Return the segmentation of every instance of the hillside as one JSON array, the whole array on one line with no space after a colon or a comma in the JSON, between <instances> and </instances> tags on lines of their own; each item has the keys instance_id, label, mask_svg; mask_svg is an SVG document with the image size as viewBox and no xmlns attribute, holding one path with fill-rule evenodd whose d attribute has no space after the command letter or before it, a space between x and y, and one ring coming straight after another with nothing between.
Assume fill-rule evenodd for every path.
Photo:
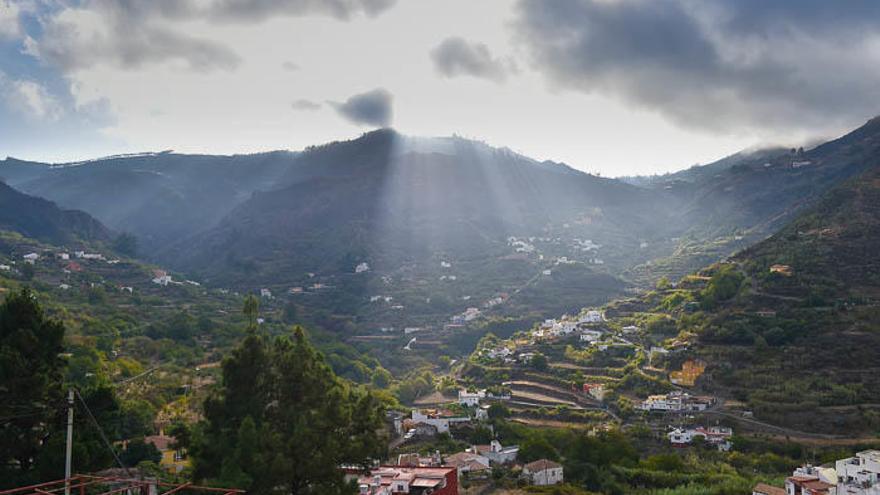
<instances>
[{"instance_id":1,"label":"hillside","mask_svg":"<svg viewBox=\"0 0 880 495\"><path fill-rule=\"evenodd\" d=\"M56 166L22 161L10 158L0 162L0 178L19 190L54 201L62 207L86 211L115 231L134 233L148 258L163 246L214 225L236 205L248 198L253 191L272 187L295 155L287 152L237 156L183 155L167 153L114 157L81 163Z\"/></svg>"},{"instance_id":2,"label":"hillside","mask_svg":"<svg viewBox=\"0 0 880 495\"><path fill-rule=\"evenodd\" d=\"M16 232L25 236L57 244L64 244L80 242L107 242L111 237L110 231L99 222L85 212L72 210L63 210L50 201L24 194L0 181L0 229Z\"/></svg>"},{"instance_id":3,"label":"hillside","mask_svg":"<svg viewBox=\"0 0 880 495\"><path fill-rule=\"evenodd\" d=\"M758 242L775 233L834 186L880 163L880 118L876 118L846 135L811 149L784 150L776 148L740 153L711 164L653 178L648 187L668 193L682 202L681 212L688 227L671 256L659 259L630 271L629 276L636 280L655 279L661 275L677 278Z\"/></svg>"},{"instance_id":4,"label":"hillside","mask_svg":"<svg viewBox=\"0 0 880 495\"><path fill-rule=\"evenodd\" d=\"M304 152L287 174L288 187L258 193L235 209L215 228L179 245L173 262L227 283L241 279L240 271L246 271L249 282L277 283L291 274L301 272L353 271L357 263L366 262L379 269L395 269L406 263L447 260L488 259L509 254L508 237L553 237L564 243L579 235L601 245L605 243L637 245L640 238L662 234L658 220L671 218L671 209L658 208L656 195L616 181L590 176L561 165L538 163L518 155L460 139L438 140L434 143L411 140L390 131L377 131L352 142L336 143Z\"/></svg>"},{"instance_id":5,"label":"hillside","mask_svg":"<svg viewBox=\"0 0 880 495\"><path fill-rule=\"evenodd\" d=\"M876 432L880 427L880 382L876 378L880 372L880 331L877 302L880 295L880 271L875 254L880 251L880 164L874 164L865 172L839 185L772 237L701 273L705 278L687 278L677 287L654 292L632 306L620 305L621 313L651 311L674 322L674 333L654 336L692 343L693 349L667 361L673 369L687 357L697 357L710 364L698 387L741 402L759 419L817 433Z\"/></svg>"}]
</instances>

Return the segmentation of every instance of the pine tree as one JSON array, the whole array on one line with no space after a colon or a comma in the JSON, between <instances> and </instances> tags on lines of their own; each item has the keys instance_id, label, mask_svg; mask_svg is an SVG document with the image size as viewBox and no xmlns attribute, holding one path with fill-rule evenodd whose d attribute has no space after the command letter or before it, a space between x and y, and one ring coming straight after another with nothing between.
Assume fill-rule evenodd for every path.
<instances>
[{"instance_id":1,"label":"pine tree","mask_svg":"<svg viewBox=\"0 0 880 495\"><path fill-rule=\"evenodd\" d=\"M33 293L26 288L17 293L10 294L0 306L0 479L10 481L27 479L53 418L63 403L62 370L64 363L62 359L64 327L60 322L47 319Z\"/></svg>"},{"instance_id":2,"label":"pine tree","mask_svg":"<svg viewBox=\"0 0 880 495\"><path fill-rule=\"evenodd\" d=\"M295 327L292 338L286 336L270 340L252 328L245 339L223 364L223 380L221 390L205 402L205 419L197 429L193 443L194 475L197 480L244 488L254 495L282 492L298 495L352 493L352 487L345 482L339 467L344 464L368 466L371 459L385 456L385 443L377 432L383 426L384 408L375 396L336 377L321 355L308 341L302 328Z\"/></svg>"}]
</instances>

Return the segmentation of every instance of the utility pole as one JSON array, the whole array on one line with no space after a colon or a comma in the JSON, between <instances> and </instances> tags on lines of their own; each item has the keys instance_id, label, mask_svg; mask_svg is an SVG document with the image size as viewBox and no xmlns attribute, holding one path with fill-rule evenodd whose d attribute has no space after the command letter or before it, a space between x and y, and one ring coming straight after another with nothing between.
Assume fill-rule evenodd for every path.
<instances>
[{"instance_id":1,"label":"utility pole","mask_svg":"<svg viewBox=\"0 0 880 495\"><path fill-rule=\"evenodd\" d=\"M70 495L70 481L71 477L72 455L73 426L74 408L74 389L70 388L68 396L68 407L67 430L66 445L65 468L65 495Z\"/></svg>"}]
</instances>

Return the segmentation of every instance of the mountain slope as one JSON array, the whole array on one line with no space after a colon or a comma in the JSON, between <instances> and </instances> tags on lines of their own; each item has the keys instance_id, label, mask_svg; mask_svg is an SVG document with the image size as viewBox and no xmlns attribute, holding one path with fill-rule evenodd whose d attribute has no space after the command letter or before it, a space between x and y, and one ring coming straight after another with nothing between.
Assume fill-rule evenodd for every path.
<instances>
[{"instance_id":1,"label":"mountain slope","mask_svg":"<svg viewBox=\"0 0 880 495\"><path fill-rule=\"evenodd\" d=\"M62 210L52 202L24 194L1 182L0 183L0 230L7 230L17 232L25 236L59 245L81 241L89 242L108 241L111 236L109 230L96 220L84 212L72 210Z\"/></svg>"},{"instance_id":2,"label":"mountain slope","mask_svg":"<svg viewBox=\"0 0 880 495\"><path fill-rule=\"evenodd\" d=\"M188 236L212 226L238 204L247 199L253 191L274 187L275 182L286 170L295 154L283 151L252 155L234 156L180 155L169 153L116 157L62 166L52 166L21 161L10 158L0 163L0 175L11 185L27 193L49 199L66 208L80 209L91 214L113 229L135 234L148 255L166 244Z\"/></svg>"},{"instance_id":3,"label":"mountain slope","mask_svg":"<svg viewBox=\"0 0 880 495\"><path fill-rule=\"evenodd\" d=\"M666 191L682 202L682 221L689 226L672 256L658 260L633 272L631 276L636 279L663 274L676 278L740 250L771 235L788 223L830 189L844 181L880 164L880 118L875 118L851 133L806 151L770 149L752 153L742 153L703 167L698 167L660 178L651 185L653 189Z\"/></svg>"},{"instance_id":4,"label":"mountain slope","mask_svg":"<svg viewBox=\"0 0 880 495\"><path fill-rule=\"evenodd\" d=\"M274 191L260 192L231 212L216 228L176 246L171 258L177 266L193 269L216 280L236 281L236 266L247 273L248 281L280 282L284 274L298 272L351 271L358 262L367 261L383 270L441 255L458 259L509 255L508 236L575 236L574 231L600 243L620 236L637 245L640 237L664 234L661 219L669 219L672 211L652 193L617 181L593 177L561 165L534 162L516 154L457 139L415 143L391 131L378 131L353 141L310 150L297 158L286 179L291 185Z\"/></svg>"},{"instance_id":5,"label":"mountain slope","mask_svg":"<svg viewBox=\"0 0 880 495\"><path fill-rule=\"evenodd\" d=\"M871 167L828 192L778 233L733 257L729 262L710 267L695 277L684 278L678 287L659 290L635 302L618 306L618 310L650 312L674 322L675 340L692 344L688 352L670 355L665 361L668 370L679 369L686 358L699 358L709 365L697 388L743 404L738 407L752 411L759 420L817 434L872 434L880 430L880 352L880 314L877 303L880 292L880 208L880 165L870 159ZM660 333L646 336L657 343L671 336Z\"/></svg>"}]
</instances>

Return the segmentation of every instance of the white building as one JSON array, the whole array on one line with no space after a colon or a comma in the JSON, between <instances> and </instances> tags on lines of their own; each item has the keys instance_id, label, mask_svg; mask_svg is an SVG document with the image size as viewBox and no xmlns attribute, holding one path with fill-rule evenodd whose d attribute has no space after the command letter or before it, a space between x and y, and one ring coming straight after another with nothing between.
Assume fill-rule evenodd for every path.
<instances>
[{"instance_id":1,"label":"white building","mask_svg":"<svg viewBox=\"0 0 880 495\"><path fill-rule=\"evenodd\" d=\"M449 433L449 424L453 423L470 422L470 418L466 417L451 417L441 416L437 414L426 414L417 409L413 409L411 415L412 422L415 424L423 423L433 426L437 429L437 433Z\"/></svg>"},{"instance_id":2,"label":"white building","mask_svg":"<svg viewBox=\"0 0 880 495\"><path fill-rule=\"evenodd\" d=\"M39 254L33 252L23 256L23 259L28 263L32 264L37 260L40 258Z\"/></svg>"},{"instance_id":3,"label":"white building","mask_svg":"<svg viewBox=\"0 0 880 495\"><path fill-rule=\"evenodd\" d=\"M11 266L3 264L0 264L0 271L9 271L11 270Z\"/></svg>"},{"instance_id":4,"label":"white building","mask_svg":"<svg viewBox=\"0 0 880 495\"><path fill-rule=\"evenodd\" d=\"M637 406L637 408L646 411L670 411L674 412L693 411L703 411L707 409L714 403L714 399L710 397L704 397L692 396L687 393L679 391L674 391L664 395L654 395L650 396L644 401Z\"/></svg>"},{"instance_id":5,"label":"white building","mask_svg":"<svg viewBox=\"0 0 880 495\"><path fill-rule=\"evenodd\" d=\"M836 461L837 489L837 495L880 495L880 450L867 450L858 453L853 457Z\"/></svg>"},{"instance_id":6,"label":"white building","mask_svg":"<svg viewBox=\"0 0 880 495\"><path fill-rule=\"evenodd\" d=\"M504 359L510 357L514 352L505 347L499 347L501 348L485 349L481 353L490 359Z\"/></svg>"},{"instance_id":7,"label":"white building","mask_svg":"<svg viewBox=\"0 0 880 495\"><path fill-rule=\"evenodd\" d=\"M631 334L638 333L639 329L639 327L635 326L627 326L622 328L622 332L625 334Z\"/></svg>"},{"instance_id":8,"label":"white building","mask_svg":"<svg viewBox=\"0 0 880 495\"><path fill-rule=\"evenodd\" d=\"M481 400L485 398L486 396L485 390L481 390L476 392L470 392L463 389L458 391L458 400L459 404L464 406L473 407L479 406Z\"/></svg>"},{"instance_id":9,"label":"white building","mask_svg":"<svg viewBox=\"0 0 880 495\"><path fill-rule=\"evenodd\" d=\"M362 273L370 270L370 269L369 265L365 262L360 262L355 268L355 273Z\"/></svg>"},{"instance_id":10,"label":"white building","mask_svg":"<svg viewBox=\"0 0 880 495\"><path fill-rule=\"evenodd\" d=\"M542 486L558 484L563 482L563 469L561 465L555 462L546 459L542 459L526 464L523 468L522 472L524 476L528 478L531 483L535 485Z\"/></svg>"},{"instance_id":11,"label":"white building","mask_svg":"<svg viewBox=\"0 0 880 495\"><path fill-rule=\"evenodd\" d=\"M585 342L593 343L599 341L602 337L603 333L598 330L584 330L580 335L580 341Z\"/></svg>"},{"instance_id":12,"label":"white building","mask_svg":"<svg viewBox=\"0 0 880 495\"><path fill-rule=\"evenodd\" d=\"M603 316L601 312L596 310L591 310L586 312L587 313L580 317L579 323L598 323L603 321Z\"/></svg>"},{"instance_id":13,"label":"white building","mask_svg":"<svg viewBox=\"0 0 880 495\"><path fill-rule=\"evenodd\" d=\"M489 445L480 445L474 446L469 450L472 452L485 457L492 463L499 464L506 464L514 462L518 454L519 447L515 445L504 447L498 440L492 440Z\"/></svg>"},{"instance_id":14,"label":"white building","mask_svg":"<svg viewBox=\"0 0 880 495\"><path fill-rule=\"evenodd\" d=\"M262 298L266 298L271 299L273 296L271 290L266 288L261 288L260 291L260 295Z\"/></svg>"},{"instance_id":15,"label":"white building","mask_svg":"<svg viewBox=\"0 0 880 495\"><path fill-rule=\"evenodd\" d=\"M167 274L167 272L163 270L153 270L153 275L152 282L158 285L163 286L167 286L172 280L171 276Z\"/></svg>"},{"instance_id":16,"label":"white building","mask_svg":"<svg viewBox=\"0 0 880 495\"><path fill-rule=\"evenodd\" d=\"M707 443L716 447L721 451L728 451L732 446L730 439L733 435L732 429L727 427L713 426L708 428L700 427L681 429L677 428L666 434L670 442L674 447L682 447L692 443L695 438L703 438Z\"/></svg>"}]
</instances>

